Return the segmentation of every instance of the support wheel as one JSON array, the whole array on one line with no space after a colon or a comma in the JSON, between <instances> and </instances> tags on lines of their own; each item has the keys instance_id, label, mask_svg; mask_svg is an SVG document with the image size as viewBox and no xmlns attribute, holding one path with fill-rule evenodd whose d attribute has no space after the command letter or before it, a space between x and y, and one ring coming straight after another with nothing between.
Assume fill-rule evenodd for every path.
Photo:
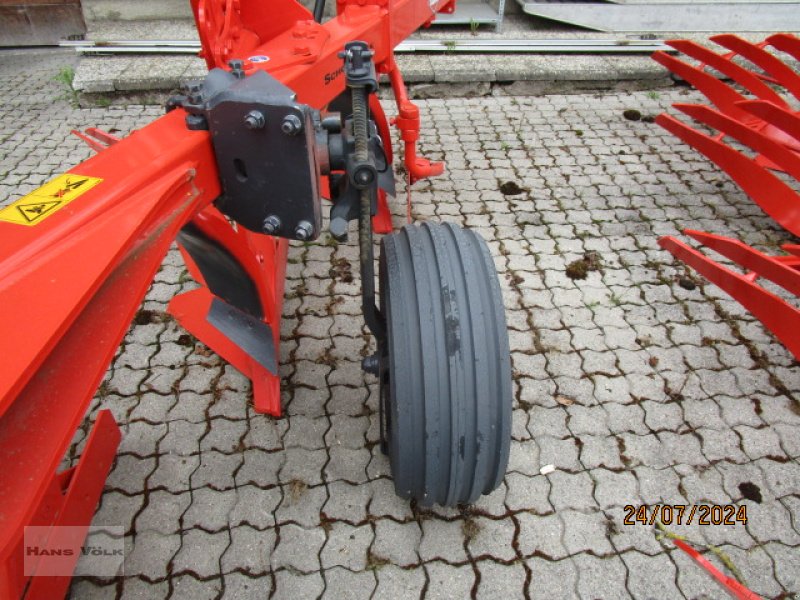
<instances>
[{"instance_id":1,"label":"support wheel","mask_svg":"<svg viewBox=\"0 0 800 600\"><path fill-rule=\"evenodd\" d=\"M416 499L422 505L441 504L447 506L474 502L480 495L492 492L503 479L509 457L512 401L509 345L499 281L486 243L476 233L448 224L425 223L420 226L410 225L382 239L380 263L380 304L387 326L387 338L381 351L381 401L383 431L398 496Z\"/></svg>"}]
</instances>

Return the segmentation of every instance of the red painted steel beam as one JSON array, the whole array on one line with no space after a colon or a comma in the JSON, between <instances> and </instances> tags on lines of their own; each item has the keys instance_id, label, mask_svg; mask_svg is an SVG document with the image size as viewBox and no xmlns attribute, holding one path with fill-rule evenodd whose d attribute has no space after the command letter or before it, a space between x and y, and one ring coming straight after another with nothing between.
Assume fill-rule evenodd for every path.
<instances>
[{"instance_id":1,"label":"red painted steel beam","mask_svg":"<svg viewBox=\"0 0 800 600\"><path fill-rule=\"evenodd\" d=\"M107 148L40 192L32 203L16 205L0 215L0 303L7 318L0 323L0 465L0 598L19 598L29 583L21 570L20 542L25 525L88 525L117 444L113 419L101 412L95 424L97 442L89 443L75 473L56 475L56 470L84 413L153 277L178 231L192 219L197 223L221 190L208 132L187 130L180 108L122 140L98 137ZM433 17L435 10L452 7L450 0L430 4L425 0L340 2L340 16L323 25L313 23L294 0L275 1L267 12L261 2L239 0L240 18L255 28L233 36L233 10L216 31L199 28L207 58L236 38L238 52L269 53L268 71L299 94L299 101L321 108L345 89L338 52L352 39L363 39L373 44L378 62L391 60L393 46ZM233 243L251 275L270 275L258 290L277 345L287 242L246 232L246 240ZM53 597L64 591L64 578L54 582L42 581L27 588L30 597ZM218 2L201 0L193 4L200 23L205 22ZM407 143L419 129L418 111L415 119L407 119L400 128ZM438 167L416 158L414 167L434 173ZM279 403L256 407L277 415ZM269 383L274 389L268 396L277 398L277 378Z\"/></svg>"},{"instance_id":2,"label":"red painted steel beam","mask_svg":"<svg viewBox=\"0 0 800 600\"><path fill-rule=\"evenodd\" d=\"M667 40L666 44L700 62L705 66L709 66L734 80L751 93L761 99L769 101L782 106L787 106L784 99L752 72L734 62L727 57L720 55L697 43L689 40Z\"/></svg>"},{"instance_id":3,"label":"red painted steel beam","mask_svg":"<svg viewBox=\"0 0 800 600\"><path fill-rule=\"evenodd\" d=\"M710 40L724 47L741 56L760 68L776 83L784 87L800 101L800 76L785 63L767 51L760 45L753 44L733 34L723 34L710 37Z\"/></svg>"},{"instance_id":4,"label":"red painted steel beam","mask_svg":"<svg viewBox=\"0 0 800 600\"><path fill-rule=\"evenodd\" d=\"M768 136L741 123L706 105L676 103L672 106L696 120L725 134L748 146L776 165L782 170L800 181L800 154L790 148L788 143L782 143L775 141L776 135Z\"/></svg>"},{"instance_id":5,"label":"red painted steel beam","mask_svg":"<svg viewBox=\"0 0 800 600\"><path fill-rule=\"evenodd\" d=\"M795 258L789 263L785 259L767 256L735 240L701 232L688 230L687 233L717 251L753 271L748 274L740 274L721 265L674 237L666 236L659 239L659 245L687 264L738 301L775 334L795 357L800 361L800 311L786 301L755 283L755 277L762 276L771 280L793 293L800 288L800 260Z\"/></svg>"},{"instance_id":6,"label":"red painted steel beam","mask_svg":"<svg viewBox=\"0 0 800 600\"><path fill-rule=\"evenodd\" d=\"M0 525L0 597L17 598L21 566L11 554L18 548L24 526L30 524L85 525L90 519L100 491L92 497L91 510L69 514L69 499L52 497L52 484L57 468L87 410L87 406L178 230L220 193L209 133L186 130L183 111L176 110L119 142L70 171L73 175L100 179L99 184L33 226L0 222L0 303L7 318L0 320L0 389ZM87 467L103 480L105 476L102 466L87 455ZM72 494L89 494L86 486Z\"/></svg>"},{"instance_id":7,"label":"red painted steel beam","mask_svg":"<svg viewBox=\"0 0 800 600\"><path fill-rule=\"evenodd\" d=\"M788 185L759 165L755 161L720 141L696 130L669 115L661 114L656 117L656 122L688 144L708 157L721 168L778 223L796 235L800 236L800 196Z\"/></svg>"}]
</instances>

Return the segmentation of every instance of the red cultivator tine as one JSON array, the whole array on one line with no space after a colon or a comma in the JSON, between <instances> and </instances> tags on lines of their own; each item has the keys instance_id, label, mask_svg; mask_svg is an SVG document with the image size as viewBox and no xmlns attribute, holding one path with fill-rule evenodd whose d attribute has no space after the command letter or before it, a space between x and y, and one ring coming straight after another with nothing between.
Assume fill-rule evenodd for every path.
<instances>
[{"instance_id":1,"label":"red cultivator tine","mask_svg":"<svg viewBox=\"0 0 800 600\"><path fill-rule=\"evenodd\" d=\"M780 105L786 106L784 100L771 88L752 72L735 63L726 56L722 56L694 42L687 40L668 40L667 44L702 63L715 69L734 80L751 93L761 99L768 100ZM695 69L697 67L689 67Z\"/></svg>"},{"instance_id":2,"label":"red cultivator tine","mask_svg":"<svg viewBox=\"0 0 800 600\"><path fill-rule=\"evenodd\" d=\"M800 311L779 297L756 284L753 276L743 275L730 270L702 254L674 237L666 236L659 240L660 245L733 297L746 308L780 339L796 359L800 360ZM789 291L800 290L800 259L795 258L790 262L780 258L769 257L735 240L705 233L692 231L687 233L716 250L746 267L757 267L753 270L754 276L763 276L774 281Z\"/></svg>"},{"instance_id":3,"label":"red cultivator tine","mask_svg":"<svg viewBox=\"0 0 800 600\"><path fill-rule=\"evenodd\" d=\"M778 106L771 103L760 100L747 100L749 101L740 102L738 106L756 116L772 126L785 132L793 139L796 147L800 148L800 115Z\"/></svg>"},{"instance_id":4,"label":"red cultivator tine","mask_svg":"<svg viewBox=\"0 0 800 600\"><path fill-rule=\"evenodd\" d=\"M764 254L737 240L704 232L686 229L684 233L711 249L740 265L744 268L774 282L793 294L800 296L800 260L795 256L773 257Z\"/></svg>"},{"instance_id":5,"label":"red cultivator tine","mask_svg":"<svg viewBox=\"0 0 800 600\"><path fill-rule=\"evenodd\" d=\"M766 40L770 45L779 50L791 55L796 60L800 61L800 38L790 34L785 33L781 33L770 36Z\"/></svg>"},{"instance_id":6,"label":"red cultivator tine","mask_svg":"<svg viewBox=\"0 0 800 600\"><path fill-rule=\"evenodd\" d=\"M721 168L778 223L793 234L800 236L800 195L778 178L757 164L755 160L740 153L722 142L696 130L668 115L662 114L655 118L657 123L706 156Z\"/></svg>"},{"instance_id":7,"label":"red cultivator tine","mask_svg":"<svg viewBox=\"0 0 800 600\"><path fill-rule=\"evenodd\" d=\"M737 103L748 100L732 88L711 74L682 61L662 51L658 51L653 54L652 58L699 90L716 106L723 112L738 120L745 122L752 120L752 116L738 107Z\"/></svg>"},{"instance_id":8,"label":"red cultivator tine","mask_svg":"<svg viewBox=\"0 0 800 600\"><path fill-rule=\"evenodd\" d=\"M733 34L723 34L709 38L714 42L741 56L760 68L775 82L782 86L800 100L800 75L794 72L790 67L758 45L753 44Z\"/></svg>"},{"instance_id":9,"label":"red cultivator tine","mask_svg":"<svg viewBox=\"0 0 800 600\"><path fill-rule=\"evenodd\" d=\"M695 119L747 145L786 172L800 181L800 155L786 147L788 146L773 140L774 136L768 137L761 132L747 126L705 105L675 103L674 107Z\"/></svg>"}]
</instances>

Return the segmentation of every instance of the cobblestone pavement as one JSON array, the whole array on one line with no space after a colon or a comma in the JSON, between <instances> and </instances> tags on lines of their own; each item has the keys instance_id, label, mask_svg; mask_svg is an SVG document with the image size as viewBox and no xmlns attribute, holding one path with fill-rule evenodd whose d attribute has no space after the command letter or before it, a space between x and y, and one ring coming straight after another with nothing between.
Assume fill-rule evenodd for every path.
<instances>
[{"instance_id":1,"label":"cobblestone pavement","mask_svg":"<svg viewBox=\"0 0 800 600\"><path fill-rule=\"evenodd\" d=\"M72 598L333 598L624 598L723 598L709 578L671 543L657 541L651 526L623 524L625 504L733 504L747 507L747 524L670 527L695 541L718 546L757 594L782 599L800 591L800 372L789 353L740 307L712 285L678 283L685 270L655 244L658 236L691 227L734 236L770 252L789 238L719 170L650 122L623 119L625 108L651 115L696 95L677 90L661 93L430 100L420 104L425 120L424 151L449 163L446 176L415 186L418 219L446 219L474 227L487 238L502 278L513 356L515 388L513 440L508 474L499 489L470 508L417 510L394 496L387 460L379 451L374 380L360 371L359 360L369 343L359 315L358 283L349 275L356 248L324 242L294 246L290 253L281 352L286 418L274 420L249 409L249 381L177 327L163 312L172 295L190 286L177 251L168 254L64 464L76 460L92 414L101 407L112 409L125 434L94 522L126 527L125 577L74 580ZM11 200L89 155L68 130L91 125L128 132L160 115L158 107L72 109L53 77L74 60L68 54L0 55L0 199ZM581 281L568 278L566 266L594 251L602 266ZM511 180L524 192L505 196L498 187ZM553 464L555 472L541 476L540 467Z\"/></svg>"}]
</instances>

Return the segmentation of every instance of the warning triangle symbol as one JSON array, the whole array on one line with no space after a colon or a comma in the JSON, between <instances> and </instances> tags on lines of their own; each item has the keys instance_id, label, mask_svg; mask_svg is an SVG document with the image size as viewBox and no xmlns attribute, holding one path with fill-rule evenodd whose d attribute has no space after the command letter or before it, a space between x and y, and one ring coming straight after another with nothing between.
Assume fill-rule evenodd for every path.
<instances>
[{"instance_id":1,"label":"warning triangle symbol","mask_svg":"<svg viewBox=\"0 0 800 600\"><path fill-rule=\"evenodd\" d=\"M61 200L57 201L47 201L18 205L16 207L19 212L27 222L32 223L41 218L61 204Z\"/></svg>"}]
</instances>

